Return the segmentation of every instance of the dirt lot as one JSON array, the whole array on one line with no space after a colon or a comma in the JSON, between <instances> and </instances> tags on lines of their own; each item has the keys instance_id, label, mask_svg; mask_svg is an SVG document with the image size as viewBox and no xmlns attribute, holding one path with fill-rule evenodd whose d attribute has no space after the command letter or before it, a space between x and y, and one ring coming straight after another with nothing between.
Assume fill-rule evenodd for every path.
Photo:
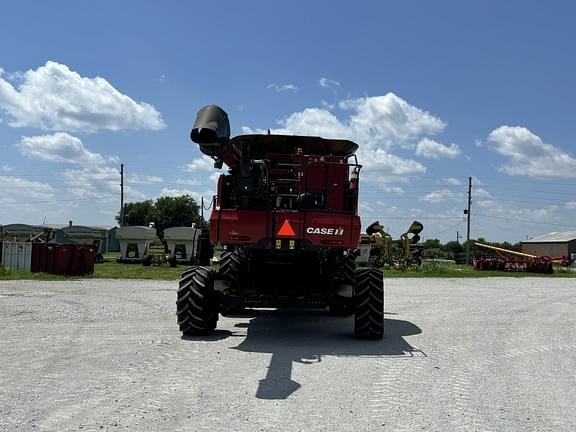
<instances>
[{"instance_id":1,"label":"dirt lot","mask_svg":"<svg viewBox=\"0 0 576 432\"><path fill-rule=\"evenodd\" d=\"M130 430L219 431L571 431L576 430L576 280L536 278L491 278L487 279L391 279L386 281L386 338L381 342L353 340L351 319L298 311L262 311L241 317L220 319L218 332L211 337L182 339L175 323L175 282L94 280L62 282L0 281L0 431Z\"/></svg>"}]
</instances>

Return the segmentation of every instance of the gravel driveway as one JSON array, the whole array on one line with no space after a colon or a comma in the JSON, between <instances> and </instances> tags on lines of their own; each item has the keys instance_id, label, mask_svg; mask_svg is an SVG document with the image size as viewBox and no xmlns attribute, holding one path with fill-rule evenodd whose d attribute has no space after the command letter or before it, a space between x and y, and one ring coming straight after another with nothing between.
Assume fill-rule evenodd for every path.
<instances>
[{"instance_id":1,"label":"gravel driveway","mask_svg":"<svg viewBox=\"0 0 576 432\"><path fill-rule=\"evenodd\" d=\"M175 319L176 282L96 280L62 282L0 281L0 431L132 430L137 431L463 431L576 431L576 279L522 278L448 279L386 279L385 339L381 341L358 341L352 338L352 318L339 318L315 311L259 311L239 317L220 319L216 334L202 338L181 338Z\"/></svg>"}]
</instances>

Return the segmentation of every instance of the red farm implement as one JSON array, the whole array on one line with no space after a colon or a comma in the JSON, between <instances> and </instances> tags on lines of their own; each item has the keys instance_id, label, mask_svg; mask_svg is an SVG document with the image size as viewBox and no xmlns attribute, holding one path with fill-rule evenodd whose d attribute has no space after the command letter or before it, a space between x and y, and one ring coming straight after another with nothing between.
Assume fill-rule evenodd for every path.
<instances>
[{"instance_id":1,"label":"red farm implement","mask_svg":"<svg viewBox=\"0 0 576 432\"><path fill-rule=\"evenodd\" d=\"M494 251L496 255L477 258L473 259L473 266L475 270L509 271L512 272L528 272L550 274L554 272L553 267L553 263L560 263L563 267L568 265L568 260L567 256L555 257L539 256L502 248L477 242L474 245Z\"/></svg>"}]
</instances>

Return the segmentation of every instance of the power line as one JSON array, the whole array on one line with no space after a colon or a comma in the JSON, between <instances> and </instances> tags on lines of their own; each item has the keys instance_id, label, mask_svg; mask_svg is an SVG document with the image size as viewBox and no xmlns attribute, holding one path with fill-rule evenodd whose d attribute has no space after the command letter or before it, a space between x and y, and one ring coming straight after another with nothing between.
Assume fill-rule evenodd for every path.
<instances>
[{"instance_id":1,"label":"power line","mask_svg":"<svg viewBox=\"0 0 576 432\"><path fill-rule=\"evenodd\" d=\"M445 217L441 216L435 217L426 217L414 216L398 217L376 216L360 216L361 219L375 219L379 218L383 220L408 220L412 219L421 220L440 220L438 219L447 220L461 220L461 217Z\"/></svg>"},{"instance_id":2,"label":"power line","mask_svg":"<svg viewBox=\"0 0 576 432\"><path fill-rule=\"evenodd\" d=\"M117 198L117 196L103 196L101 197L83 198L71 199L49 200L32 201L18 202L4 202L3 205L8 206L15 206L27 204L51 203L66 202L84 201L88 201L103 200L113 198Z\"/></svg>"},{"instance_id":3,"label":"power line","mask_svg":"<svg viewBox=\"0 0 576 432\"><path fill-rule=\"evenodd\" d=\"M576 225L569 225L550 222L546 222L532 221L520 219L504 217L494 216L475 213L476 216L484 217L485 218L502 220L516 222L520 222L524 223L533 224L553 226L558 226L575 228L576 226Z\"/></svg>"},{"instance_id":4,"label":"power line","mask_svg":"<svg viewBox=\"0 0 576 432\"><path fill-rule=\"evenodd\" d=\"M482 183L483 186L484 181L489 180L494 182L498 184L510 182L508 183L517 183L538 184L543 184L555 186L557 185L568 186L576 186L576 182L572 183L558 183L553 178L548 181L535 180L502 178L486 177L482 177L482 179L478 178Z\"/></svg>"},{"instance_id":5,"label":"power line","mask_svg":"<svg viewBox=\"0 0 576 432\"><path fill-rule=\"evenodd\" d=\"M451 230L458 228L464 224L465 222L466 221L461 221L461 222L455 225L441 231L431 234L426 234L426 237L433 237L437 235L442 234Z\"/></svg>"}]
</instances>

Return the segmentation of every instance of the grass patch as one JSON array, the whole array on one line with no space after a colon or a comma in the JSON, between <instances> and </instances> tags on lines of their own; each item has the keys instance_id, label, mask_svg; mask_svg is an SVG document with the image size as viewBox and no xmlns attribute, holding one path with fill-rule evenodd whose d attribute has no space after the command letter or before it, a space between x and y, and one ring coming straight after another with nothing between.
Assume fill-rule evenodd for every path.
<instances>
[{"instance_id":1,"label":"grass patch","mask_svg":"<svg viewBox=\"0 0 576 432\"><path fill-rule=\"evenodd\" d=\"M56 280L66 280L67 278L63 276L55 275L44 273L33 273L21 270L8 269L0 265L0 280L43 280L47 281Z\"/></svg>"},{"instance_id":2,"label":"grass patch","mask_svg":"<svg viewBox=\"0 0 576 432\"><path fill-rule=\"evenodd\" d=\"M95 265L94 275L69 277L42 273L34 273L17 270L6 269L0 265L0 280L17 280L21 279L54 281L96 278L116 279L178 280L187 266L183 265L173 268L166 265L145 267L140 264L116 264L116 254L106 254L104 263ZM470 266L462 265L455 265L442 262L425 262L421 267L406 270L394 269L383 269L385 278L425 278L429 277L442 278L473 278L496 277L541 277L564 278L576 278L576 272L572 270L565 270L558 267L552 275L534 273L520 272L477 271Z\"/></svg>"},{"instance_id":3,"label":"grass patch","mask_svg":"<svg viewBox=\"0 0 576 432\"><path fill-rule=\"evenodd\" d=\"M104 263L95 265L94 274L90 277L95 278L126 279L137 279L160 280L178 280L187 266L182 265L172 268L167 265L145 267L139 263L129 264L119 264L115 262L116 256L112 258L107 256Z\"/></svg>"},{"instance_id":4,"label":"grass patch","mask_svg":"<svg viewBox=\"0 0 576 432\"><path fill-rule=\"evenodd\" d=\"M64 276L45 273L33 273L20 270L6 269L0 265L0 280L42 280L49 281L72 280L96 278L115 279L136 279L159 280L178 280L186 267L185 265L180 265L173 269L167 265L145 267L140 264L120 264L116 263L116 254L106 254L104 263L94 265L94 275L78 276Z\"/></svg>"},{"instance_id":5,"label":"grass patch","mask_svg":"<svg viewBox=\"0 0 576 432\"><path fill-rule=\"evenodd\" d=\"M443 278L474 278L497 277L541 277L564 278L576 277L576 272L556 267L554 273L549 275L540 273L520 272L488 271L478 271L473 269L472 266L460 265L453 265L437 262L426 262L420 267L406 270L396 269L383 269L385 277L396 278L424 278L428 277Z\"/></svg>"}]
</instances>

